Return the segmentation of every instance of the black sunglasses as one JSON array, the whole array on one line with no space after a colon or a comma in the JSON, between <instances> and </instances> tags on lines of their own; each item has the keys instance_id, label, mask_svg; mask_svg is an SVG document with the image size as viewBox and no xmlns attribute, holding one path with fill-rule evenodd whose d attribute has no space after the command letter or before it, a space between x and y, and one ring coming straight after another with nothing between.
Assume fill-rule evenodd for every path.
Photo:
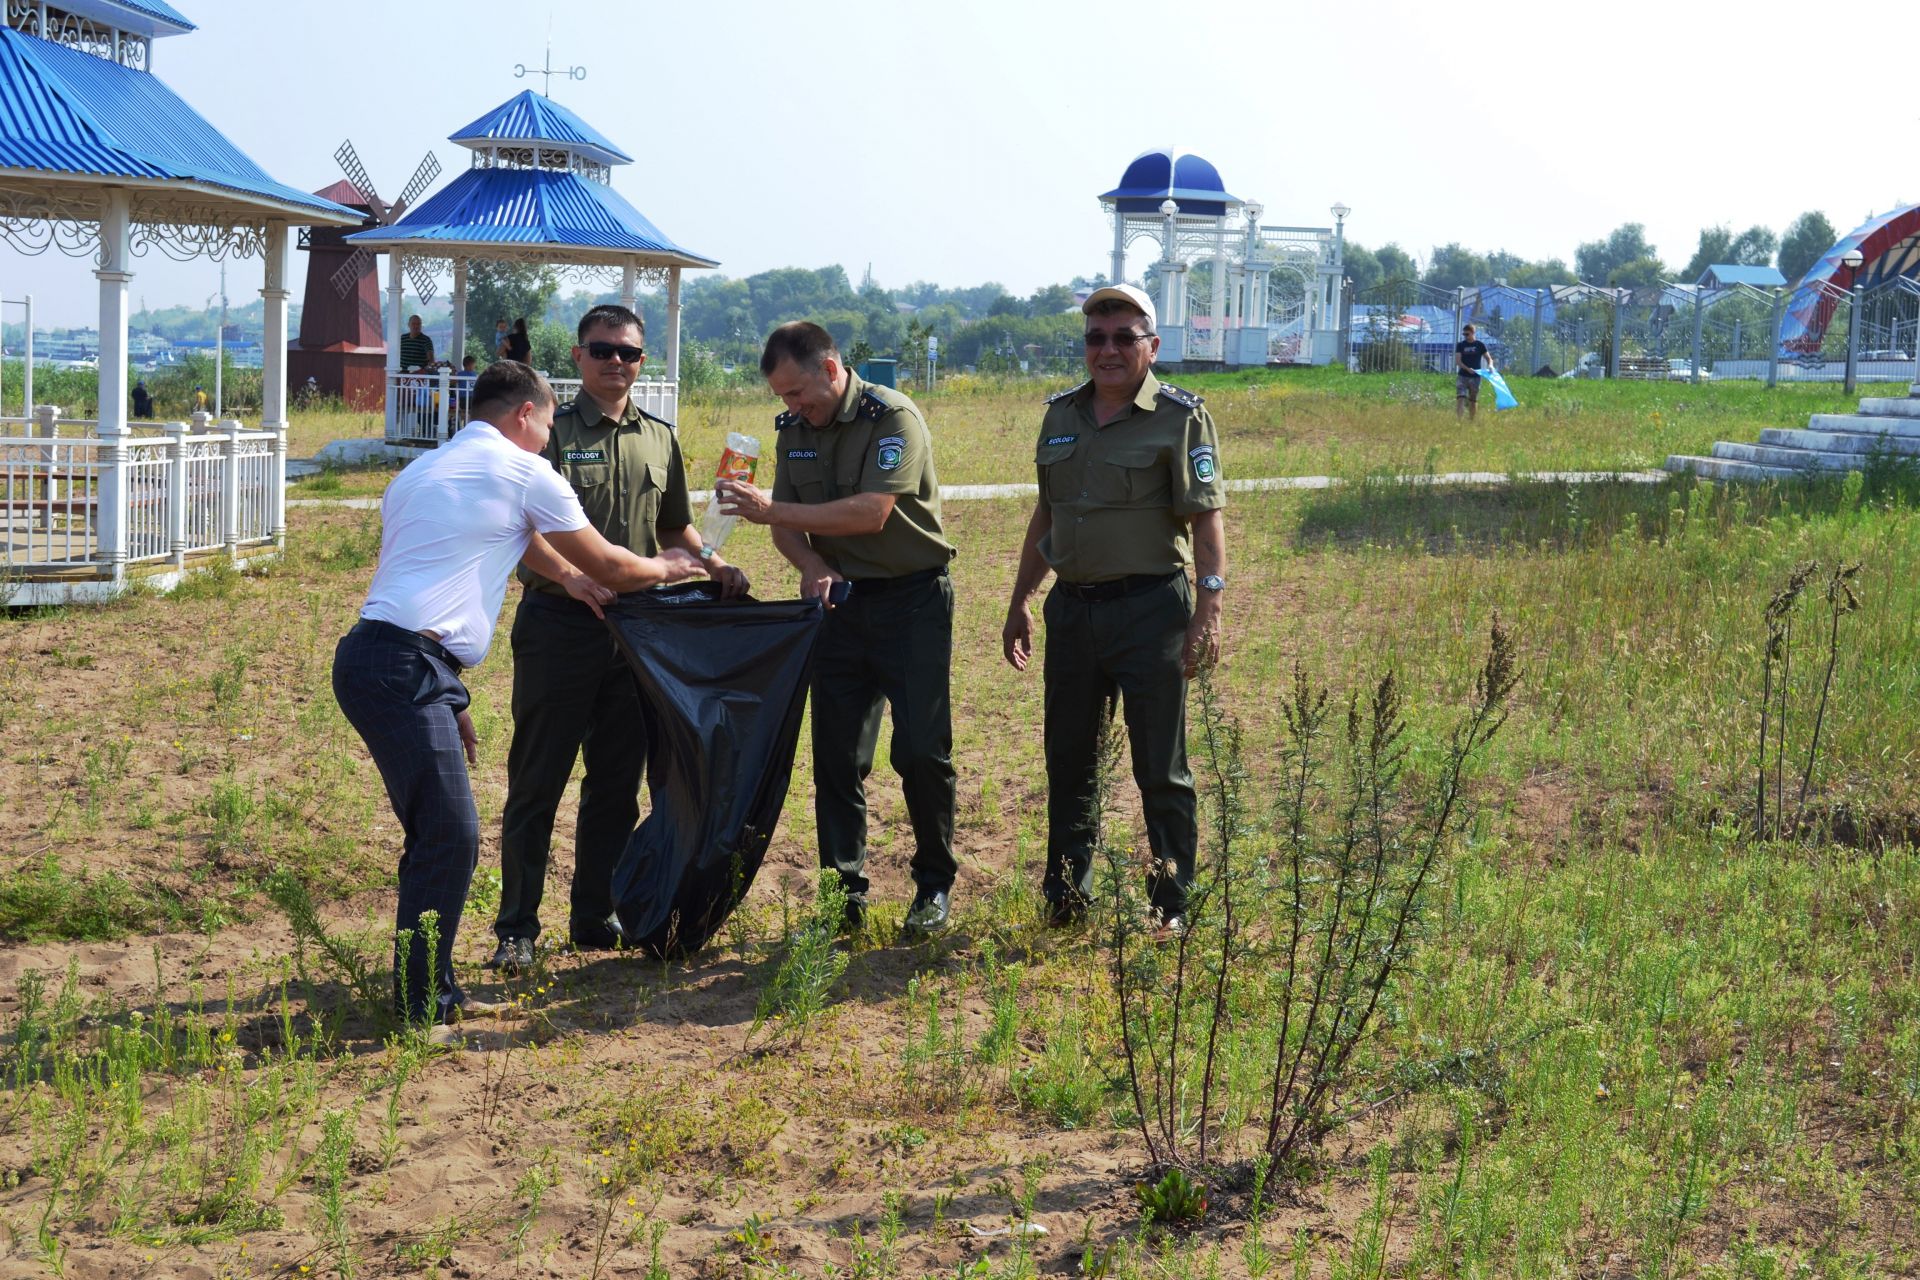
<instances>
[{"instance_id":1,"label":"black sunglasses","mask_svg":"<svg viewBox=\"0 0 1920 1280\"><path fill-rule=\"evenodd\" d=\"M1090 350L1104 349L1110 342L1118 349L1126 349L1151 339L1154 335L1127 330L1109 334L1097 331L1089 332L1084 335L1084 346Z\"/></svg>"},{"instance_id":2,"label":"black sunglasses","mask_svg":"<svg viewBox=\"0 0 1920 1280\"><path fill-rule=\"evenodd\" d=\"M593 341L585 344L585 350L592 359L603 361L617 357L622 362L628 364L636 364L643 361L645 352L642 347L614 343L603 341Z\"/></svg>"}]
</instances>

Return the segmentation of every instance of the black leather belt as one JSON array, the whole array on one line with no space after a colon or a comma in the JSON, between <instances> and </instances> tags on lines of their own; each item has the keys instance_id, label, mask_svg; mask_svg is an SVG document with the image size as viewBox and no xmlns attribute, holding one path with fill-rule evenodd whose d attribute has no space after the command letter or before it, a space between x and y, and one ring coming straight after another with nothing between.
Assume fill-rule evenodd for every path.
<instances>
[{"instance_id":1,"label":"black leather belt","mask_svg":"<svg viewBox=\"0 0 1920 1280\"><path fill-rule=\"evenodd\" d=\"M362 618L354 626L353 631L390 643L394 643L420 651L444 661L457 675L464 667L440 642L418 632L383 621Z\"/></svg>"},{"instance_id":2,"label":"black leather belt","mask_svg":"<svg viewBox=\"0 0 1920 1280\"><path fill-rule=\"evenodd\" d=\"M1180 571L1164 574L1128 575L1117 579L1093 583L1076 583L1063 580L1057 581L1056 588L1072 598L1093 602L1110 600L1141 593L1167 584L1181 575Z\"/></svg>"},{"instance_id":3,"label":"black leather belt","mask_svg":"<svg viewBox=\"0 0 1920 1280\"><path fill-rule=\"evenodd\" d=\"M939 566L935 568L889 578L872 578L851 580L851 596L862 596L906 588L931 582L948 574L947 566Z\"/></svg>"}]
</instances>

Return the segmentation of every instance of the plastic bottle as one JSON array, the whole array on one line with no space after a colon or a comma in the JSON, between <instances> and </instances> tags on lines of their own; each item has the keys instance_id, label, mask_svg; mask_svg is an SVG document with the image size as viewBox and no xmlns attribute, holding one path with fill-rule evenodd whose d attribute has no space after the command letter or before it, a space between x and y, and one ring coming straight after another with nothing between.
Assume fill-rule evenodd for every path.
<instances>
[{"instance_id":1,"label":"plastic bottle","mask_svg":"<svg viewBox=\"0 0 1920 1280\"><path fill-rule=\"evenodd\" d=\"M738 522L738 515L723 514L717 490L718 481L726 479L754 481L761 444L756 437L731 431L727 437L726 446L715 472L716 493L707 505L699 527L700 536L707 547L719 550Z\"/></svg>"}]
</instances>

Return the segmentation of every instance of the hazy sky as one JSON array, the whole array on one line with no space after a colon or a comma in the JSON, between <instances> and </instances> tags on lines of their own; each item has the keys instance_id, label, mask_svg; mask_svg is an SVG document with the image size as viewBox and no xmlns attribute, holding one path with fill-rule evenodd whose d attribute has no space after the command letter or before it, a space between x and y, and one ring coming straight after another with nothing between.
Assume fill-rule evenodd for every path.
<instances>
[{"instance_id":1,"label":"hazy sky","mask_svg":"<svg viewBox=\"0 0 1920 1280\"><path fill-rule=\"evenodd\" d=\"M553 6L531 0L172 0L201 30L159 42L154 70L279 181L315 190L338 177L331 152L349 136L389 199L431 147L451 178L467 159L445 136L537 80L515 80L514 64L542 61L550 23L554 62L587 67L585 81L554 81L553 94L638 159L616 170L614 185L670 236L740 276L774 266L844 264L856 282L869 262L881 284L1000 282L1015 292L1105 269L1111 236L1096 200L1140 150L1171 144L1211 158L1234 194L1264 203L1269 224L1326 225L1336 200L1350 205L1349 236L1372 247L1395 240L1421 258L1445 241L1571 261L1575 244L1637 219L1668 262L1685 262L1702 224L1783 226L1805 209L1821 208L1841 231L1920 193L1920 95L1883 60L1914 31L1913 2L1788 4L1676 1L1643 5L1360 3L973 0L969 3L601 0ZM92 324L98 309L89 263L0 251L0 291L35 293L37 321ZM175 264L157 253L135 261L135 304L202 303L218 284L212 264ZM229 297L250 301L261 283L258 260L230 268ZM304 281L305 255L294 253L295 293Z\"/></svg>"}]
</instances>

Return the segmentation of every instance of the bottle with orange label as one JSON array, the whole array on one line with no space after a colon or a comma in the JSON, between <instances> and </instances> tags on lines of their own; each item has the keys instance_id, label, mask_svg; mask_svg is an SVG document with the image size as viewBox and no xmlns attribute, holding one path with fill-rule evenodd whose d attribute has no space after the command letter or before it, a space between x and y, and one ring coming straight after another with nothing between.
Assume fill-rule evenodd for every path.
<instances>
[{"instance_id":1,"label":"bottle with orange label","mask_svg":"<svg viewBox=\"0 0 1920 1280\"><path fill-rule=\"evenodd\" d=\"M754 480L761 443L755 437L731 431L727 437L726 446L715 472L715 482L724 479L743 480L750 483ZM700 536L707 550L718 550L740 520L737 515L723 514L717 497L709 500L699 527Z\"/></svg>"}]
</instances>

